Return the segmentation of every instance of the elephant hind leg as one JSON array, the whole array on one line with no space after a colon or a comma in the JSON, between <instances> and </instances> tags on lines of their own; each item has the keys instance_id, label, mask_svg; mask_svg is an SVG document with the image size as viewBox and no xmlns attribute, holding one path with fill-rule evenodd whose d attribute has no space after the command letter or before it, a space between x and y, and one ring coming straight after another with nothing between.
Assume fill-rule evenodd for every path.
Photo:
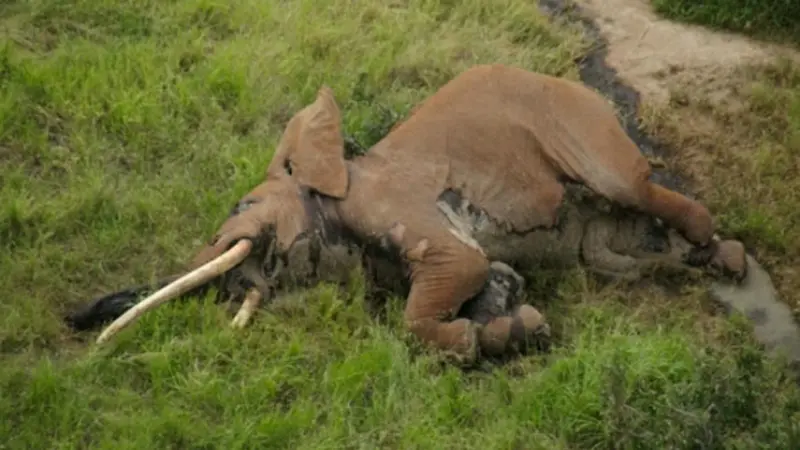
<instances>
[{"instance_id":1,"label":"elephant hind leg","mask_svg":"<svg viewBox=\"0 0 800 450\"><path fill-rule=\"evenodd\" d=\"M704 205L681 194L647 180L643 182L642 193L636 206L646 212L662 219L670 226L682 233L691 243L700 246L708 246L714 234L713 220L709 211Z\"/></svg>"},{"instance_id":2,"label":"elephant hind leg","mask_svg":"<svg viewBox=\"0 0 800 450\"><path fill-rule=\"evenodd\" d=\"M707 208L700 203L652 182L646 181L644 192L646 193L640 201L639 207L646 212L655 215L663 220L671 227L677 230L692 244L698 247L698 252L707 256L699 259L700 265L709 264L735 279L740 280L746 276L747 270L744 245L737 241L720 241L715 238L715 231L712 217Z\"/></svg>"},{"instance_id":3,"label":"elephant hind leg","mask_svg":"<svg viewBox=\"0 0 800 450\"><path fill-rule=\"evenodd\" d=\"M715 231L712 217L708 209L702 204L683 195L652 182L647 179L632 184L632 189L621 189L614 195L610 196L611 200L618 202L625 206L632 207L661 219L671 228L679 232L688 242L696 247L693 251L696 257L692 258L691 265L698 266L710 265L721 270L735 279L742 279L747 273L744 245L737 241L718 241L715 237Z\"/></svg>"}]
</instances>

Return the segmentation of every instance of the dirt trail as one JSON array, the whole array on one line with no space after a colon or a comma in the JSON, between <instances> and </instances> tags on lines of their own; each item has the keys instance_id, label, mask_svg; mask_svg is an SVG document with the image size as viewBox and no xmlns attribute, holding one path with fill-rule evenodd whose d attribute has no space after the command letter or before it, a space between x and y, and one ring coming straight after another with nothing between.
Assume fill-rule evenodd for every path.
<instances>
[{"instance_id":1,"label":"dirt trail","mask_svg":"<svg viewBox=\"0 0 800 450\"><path fill-rule=\"evenodd\" d=\"M647 0L574 0L584 16L592 21L607 44L607 64L615 69L622 80L636 89L649 104L665 102L669 97L666 83L670 75L680 71L687 71L704 73L725 71L746 64L766 63L780 56L797 58L797 52L782 46L758 42L741 35L714 31L698 26L681 24L658 17Z\"/></svg>"},{"instance_id":2,"label":"dirt trail","mask_svg":"<svg viewBox=\"0 0 800 450\"><path fill-rule=\"evenodd\" d=\"M583 82L597 89L613 100L620 111L627 132L647 156L660 156L666 153L639 126L639 110L641 102L656 108L666 106L670 96L670 86L680 78L690 77L703 80L722 77L745 65L765 64L782 57L800 62L800 53L793 49L775 44L761 43L740 35L715 31L698 26L686 25L660 18L654 13L648 0L540 0L540 7L552 17L563 17L582 23L587 34L598 46L580 62ZM800 366L800 327L793 319L791 309L779 299L769 275L754 259L750 258L750 273L740 287L715 282L710 288L710 295L729 310L741 313L751 321L756 339L771 353L781 353ZM676 174L654 169L654 180L690 195ZM716 94L705 90L704 95Z\"/></svg>"}]
</instances>

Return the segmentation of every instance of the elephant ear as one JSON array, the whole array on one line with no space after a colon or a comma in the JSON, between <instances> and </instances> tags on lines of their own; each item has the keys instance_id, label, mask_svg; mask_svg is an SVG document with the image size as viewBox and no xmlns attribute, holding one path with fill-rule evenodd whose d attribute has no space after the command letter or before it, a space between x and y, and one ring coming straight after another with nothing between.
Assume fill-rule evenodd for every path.
<instances>
[{"instance_id":1,"label":"elephant ear","mask_svg":"<svg viewBox=\"0 0 800 450\"><path fill-rule=\"evenodd\" d=\"M301 184L331 197L342 198L346 196L349 180L344 158L344 142L341 131L341 119L340 112L330 88L323 86L318 92L315 102L308 107L303 115L297 135L296 147L289 158L293 177Z\"/></svg>"}]
</instances>

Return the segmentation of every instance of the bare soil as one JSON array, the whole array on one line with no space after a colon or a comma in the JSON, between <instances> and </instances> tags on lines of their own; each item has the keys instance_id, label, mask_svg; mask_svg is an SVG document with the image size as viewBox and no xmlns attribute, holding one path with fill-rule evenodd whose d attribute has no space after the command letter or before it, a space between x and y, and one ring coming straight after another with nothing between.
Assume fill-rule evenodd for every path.
<instances>
[{"instance_id":1,"label":"bare soil","mask_svg":"<svg viewBox=\"0 0 800 450\"><path fill-rule=\"evenodd\" d=\"M796 51L788 47L756 41L741 35L710 30L699 26L687 25L663 19L656 15L648 1L644 0L574 0L584 16L592 21L607 44L606 63L616 70L620 79L637 90L646 102L656 105L666 103L669 99L669 79L678 73L723 74L737 67L745 65L766 64L781 56L800 60Z\"/></svg>"}]
</instances>

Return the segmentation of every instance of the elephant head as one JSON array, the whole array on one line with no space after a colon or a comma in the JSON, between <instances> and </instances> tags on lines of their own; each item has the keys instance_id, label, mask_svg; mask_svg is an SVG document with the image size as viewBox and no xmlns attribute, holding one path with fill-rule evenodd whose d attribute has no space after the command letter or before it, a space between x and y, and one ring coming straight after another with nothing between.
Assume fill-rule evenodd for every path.
<instances>
[{"instance_id":1,"label":"elephant head","mask_svg":"<svg viewBox=\"0 0 800 450\"><path fill-rule=\"evenodd\" d=\"M206 286L215 281L222 282L221 291L240 298L244 295L246 308L250 308L271 291L283 267L288 263L298 266L292 258L308 257L304 255L290 256L294 247L300 242L308 241L319 228L314 228L320 223L321 213L306 189L302 188L288 174L276 173L254 188L241 199L210 242L196 254L184 275L170 278L161 283L163 287L146 299L136 304L127 310L105 329L98 339L98 343L105 341L149 310L161 304ZM70 322L75 323L81 320L79 316L97 316L102 308L109 309L102 302L110 302L113 295L103 298L73 317ZM137 297L136 292L128 292L128 297Z\"/></svg>"},{"instance_id":2,"label":"elephant head","mask_svg":"<svg viewBox=\"0 0 800 450\"><path fill-rule=\"evenodd\" d=\"M102 342L153 307L184 294L211 281L235 273L253 287L245 293L245 298L256 298L255 290L265 295L271 279L278 277L278 273L264 274L264 261L271 259L291 262L287 255L300 236L312 232L324 231L318 227L325 214L335 214L330 210L322 213L320 196L310 195L317 192L324 197L339 199L346 197L349 180L348 170L344 158L344 141L341 129L341 115L330 88L324 86L318 91L315 101L296 113L287 124L266 172L266 180L241 199L231 216L220 228L211 243L199 252L190 265L188 273L165 284L163 288L125 312L100 335L97 342ZM228 284L226 290L240 291L241 283ZM293 278L304 278L300 275Z\"/></svg>"}]
</instances>

